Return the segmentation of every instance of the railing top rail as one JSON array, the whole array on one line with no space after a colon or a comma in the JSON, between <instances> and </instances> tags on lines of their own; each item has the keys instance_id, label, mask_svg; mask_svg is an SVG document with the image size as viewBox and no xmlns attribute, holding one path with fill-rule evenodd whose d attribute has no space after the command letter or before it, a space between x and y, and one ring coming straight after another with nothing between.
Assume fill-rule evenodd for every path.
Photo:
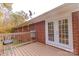
<instances>
[{"instance_id":1,"label":"railing top rail","mask_svg":"<svg viewBox=\"0 0 79 59\"><path fill-rule=\"evenodd\" d=\"M18 32L16 33L0 33L0 36L4 36L11 35L18 35L23 34L32 33L30 32Z\"/></svg>"}]
</instances>

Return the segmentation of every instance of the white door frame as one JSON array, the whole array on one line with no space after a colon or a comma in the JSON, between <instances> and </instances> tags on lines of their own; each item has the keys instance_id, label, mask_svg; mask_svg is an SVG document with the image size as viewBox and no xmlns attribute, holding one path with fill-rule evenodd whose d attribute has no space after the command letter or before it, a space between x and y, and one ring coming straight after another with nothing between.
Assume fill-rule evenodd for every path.
<instances>
[{"instance_id":1,"label":"white door frame","mask_svg":"<svg viewBox=\"0 0 79 59\"><path fill-rule=\"evenodd\" d=\"M73 52L73 40L72 27L72 18L70 14L69 16L61 17L58 18L53 20L47 21L45 21L45 30L46 40L46 44L51 45L56 47L61 48L68 51ZM59 20L63 20L61 19L68 19L68 28L69 32L68 30L69 34L69 45L67 45L59 43L59 29L58 25L59 27L58 22ZM50 42L48 39L48 23L50 22L54 22L54 26L55 24L54 28L55 30L54 35L55 33L54 38L55 42ZM53 19L53 18L52 17L52 19Z\"/></svg>"}]
</instances>

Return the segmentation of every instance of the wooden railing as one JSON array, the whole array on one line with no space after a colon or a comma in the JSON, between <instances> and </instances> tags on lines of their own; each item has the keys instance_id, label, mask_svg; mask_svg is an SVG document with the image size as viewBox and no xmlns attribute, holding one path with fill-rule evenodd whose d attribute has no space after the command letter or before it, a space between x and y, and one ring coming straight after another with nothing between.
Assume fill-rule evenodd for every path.
<instances>
[{"instance_id":1,"label":"wooden railing","mask_svg":"<svg viewBox=\"0 0 79 59\"><path fill-rule=\"evenodd\" d=\"M15 47L23 45L30 43L37 40L34 40L37 38L31 36L34 36L35 36L34 31L33 33L31 32L20 32L18 33L12 33L4 34L0 34L0 55L5 54L5 51L10 50ZM33 35L33 34L34 34L34 35Z\"/></svg>"}]
</instances>

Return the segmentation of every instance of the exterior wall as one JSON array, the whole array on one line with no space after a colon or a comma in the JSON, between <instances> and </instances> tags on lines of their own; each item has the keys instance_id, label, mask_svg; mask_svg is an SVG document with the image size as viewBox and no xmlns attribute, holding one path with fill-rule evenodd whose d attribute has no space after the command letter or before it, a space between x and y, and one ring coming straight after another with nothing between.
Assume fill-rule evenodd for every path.
<instances>
[{"instance_id":1,"label":"exterior wall","mask_svg":"<svg viewBox=\"0 0 79 59\"><path fill-rule=\"evenodd\" d=\"M79 11L75 12L73 12L72 15L72 19L73 23L72 21L73 27L73 36L74 48L74 53L78 55L79 55Z\"/></svg>"},{"instance_id":2,"label":"exterior wall","mask_svg":"<svg viewBox=\"0 0 79 59\"><path fill-rule=\"evenodd\" d=\"M22 26L22 32L28 32L29 30L28 26L24 26L23 28Z\"/></svg>"},{"instance_id":3,"label":"exterior wall","mask_svg":"<svg viewBox=\"0 0 79 59\"><path fill-rule=\"evenodd\" d=\"M27 26L20 28L18 28L14 31L17 32L29 32L35 30L36 32L36 36L37 37L33 38L42 43L45 43L45 21L40 21L42 22L39 22L32 24L29 25L29 30ZM17 35L16 37L18 40L27 41L31 39L32 39L30 35L31 34L23 34L21 35Z\"/></svg>"},{"instance_id":4,"label":"exterior wall","mask_svg":"<svg viewBox=\"0 0 79 59\"><path fill-rule=\"evenodd\" d=\"M22 32L22 28L21 26L18 30L18 32Z\"/></svg>"},{"instance_id":5,"label":"exterior wall","mask_svg":"<svg viewBox=\"0 0 79 59\"><path fill-rule=\"evenodd\" d=\"M35 24L36 31L37 41L38 41L42 43L45 43L45 21L40 22L36 23Z\"/></svg>"},{"instance_id":6,"label":"exterior wall","mask_svg":"<svg viewBox=\"0 0 79 59\"><path fill-rule=\"evenodd\" d=\"M22 34L21 37L24 42L31 40L30 39L30 33L24 33L26 34ZM22 32L29 32L29 30L28 26L24 26L23 28L22 26Z\"/></svg>"},{"instance_id":7,"label":"exterior wall","mask_svg":"<svg viewBox=\"0 0 79 59\"><path fill-rule=\"evenodd\" d=\"M18 28L16 28L15 27L14 32L22 32L22 27Z\"/></svg>"},{"instance_id":8,"label":"exterior wall","mask_svg":"<svg viewBox=\"0 0 79 59\"><path fill-rule=\"evenodd\" d=\"M15 35L15 38L20 41L25 42L30 40L30 33L24 33L24 32L28 32L29 31L28 26L23 26L25 27L16 28L14 32L17 33L22 32L21 34Z\"/></svg>"},{"instance_id":9,"label":"exterior wall","mask_svg":"<svg viewBox=\"0 0 79 59\"><path fill-rule=\"evenodd\" d=\"M45 43L45 21L39 21L41 22L34 23L29 25L29 30L31 31L35 30L36 31L36 35L35 33L36 36L35 39L40 42L43 43Z\"/></svg>"}]
</instances>

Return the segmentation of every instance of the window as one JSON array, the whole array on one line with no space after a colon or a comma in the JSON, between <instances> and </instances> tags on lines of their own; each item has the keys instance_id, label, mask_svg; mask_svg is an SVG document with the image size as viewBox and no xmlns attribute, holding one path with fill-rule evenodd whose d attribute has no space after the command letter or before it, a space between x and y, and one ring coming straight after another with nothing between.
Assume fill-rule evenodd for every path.
<instances>
[{"instance_id":1,"label":"window","mask_svg":"<svg viewBox=\"0 0 79 59\"><path fill-rule=\"evenodd\" d=\"M59 42L65 44L69 44L68 39L68 20L66 19L62 20L60 20L59 23Z\"/></svg>"},{"instance_id":2,"label":"window","mask_svg":"<svg viewBox=\"0 0 79 59\"><path fill-rule=\"evenodd\" d=\"M50 41L54 41L54 24L55 23L51 22L49 23L48 24L48 38Z\"/></svg>"}]
</instances>

